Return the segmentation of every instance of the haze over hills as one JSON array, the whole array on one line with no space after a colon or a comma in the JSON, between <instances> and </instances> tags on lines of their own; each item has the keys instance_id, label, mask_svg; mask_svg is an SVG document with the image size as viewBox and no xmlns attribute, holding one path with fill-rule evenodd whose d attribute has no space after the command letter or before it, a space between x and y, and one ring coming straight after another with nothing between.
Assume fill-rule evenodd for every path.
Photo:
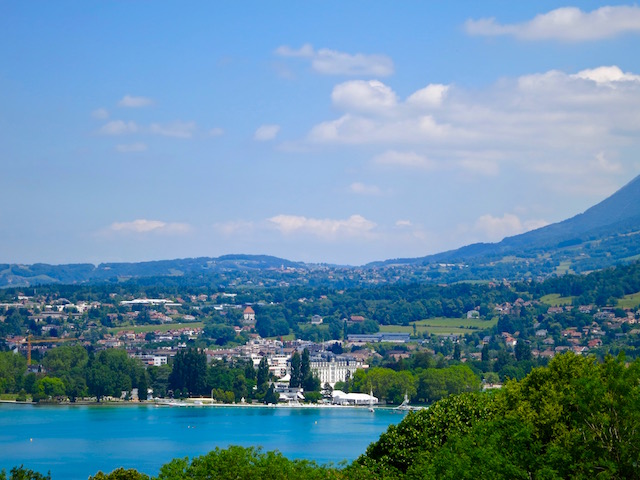
<instances>
[{"instance_id":1,"label":"haze over hills","mask_svg":"<svg viewBox=\"0 0 640 480\"><path fill-rule=\"evenodd\" d=\"M570 272L586 272L640 259L640 175L611 196L580 214L566 220L522 234L506 238L497 243L477 243L453 250L418 258L395 259L371 263L361 267L322 267L323 272L326 268L377 270L399 269L421 271L417 277L424 280L453 281L478 279L539 277ZM303 271L317 270L320 266L264 255L225 255L217 258L206 257L132 263L77 264L59 265L37 264L32 265L0 264L0 287L23 286L51 283L78 283L108 281L145 277L167 276L202 275L225 272L261 272L292 269Z\"/></svg>"},{"instance_id":2,"label":"haze over hills","mask_svg":"<svg viewBox=\"0 0 640 480\"><path fill-rule=\"evenodd\" d=\"M632 261L640 257L640 184L640 175L614 194L584 212L566 220L518 235L506 238L497 243L477 243L453 250L418 258L390 260L370 264L370 266L382 266L395 264L416 265L426 265L436 263L462 263L490 266L496 262L511 264L525 262L550 273L550 268L581 272L606 267L616 263Z\"/></svg>"}]
</instances>

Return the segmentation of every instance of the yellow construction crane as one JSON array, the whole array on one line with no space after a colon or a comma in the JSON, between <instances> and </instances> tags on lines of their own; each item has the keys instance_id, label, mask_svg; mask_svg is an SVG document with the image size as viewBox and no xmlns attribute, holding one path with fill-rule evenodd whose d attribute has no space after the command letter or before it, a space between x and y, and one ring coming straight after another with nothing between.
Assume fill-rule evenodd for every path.
<instances>
[{"instance_id":1,"label":"yellow construction crane","mask_svg":"<svg viewBox=\"0 0 640 480\"><path fill-rule=\"evenodd\" d=\"M27 341L28 345L27 346L27 365L30 366L31 364L31 359L32 343L49 343L62 342L72 340L77 340L74 338L49 338L33 339L33 335L29 334Z\"/></svg>"}]
</instances>

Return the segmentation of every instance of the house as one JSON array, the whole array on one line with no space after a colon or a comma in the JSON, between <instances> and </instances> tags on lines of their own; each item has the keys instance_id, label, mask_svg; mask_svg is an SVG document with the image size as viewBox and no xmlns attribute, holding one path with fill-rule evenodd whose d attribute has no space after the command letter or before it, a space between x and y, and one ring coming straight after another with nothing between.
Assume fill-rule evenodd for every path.
<instances>
[{"instance_id":1,"label":"house","mask_svg":"<svg viewBox=\"0 0 640 480\"><path fill-rule=\"evenodd\" d=\"M320 316L316 314L317 315L313 315L311 319L311 324L314 325L321 325L323 322L323 318Z\"/></svg>"},{"instance_id":2,"label":"house","mask_svg":"<svg viewBox=\"0 0 640 480\"><path fill-rule=\"evenodd\" d=\"M251 306L248 306L244 309L243 314L243 322L246 323L255 323L255 312L252 308Z\"/></svg>"}]
</instances>

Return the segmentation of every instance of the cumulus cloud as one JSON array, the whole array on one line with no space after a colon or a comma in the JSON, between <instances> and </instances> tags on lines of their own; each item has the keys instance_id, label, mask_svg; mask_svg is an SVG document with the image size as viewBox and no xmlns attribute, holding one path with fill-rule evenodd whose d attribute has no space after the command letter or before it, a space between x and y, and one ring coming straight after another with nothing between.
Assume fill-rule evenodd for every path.
<instances>
[{"instance_id":1,"label":"cumulus cloud","mask_svg":"<svg viewBox=\"0 0 640 480\"><path fill-rule=\"evenodd\" d=\"M94 110L91 114L92 118L99 120L104 120L109 118L109 113L106 109L102 108L99 108Z\"/></svg>"},{"instance_id":2,"label":"cumulus cloud","mask_svg":"<svg viewBox=\"0 0 640 480\"><path fill-rule=\"evenodd\" d=\"M173 123L163 124L154 123L150 125L149 130L150 133L163 136L186 139L187 138L191 138L196 128L196 122L182 122L178 121Z\"/></svg>"},{"instance_id":3,"label":"cumulus cloud","mask_svg":"<svg viewBox=\"0 0 640 480\"><path fill-rule=\"evenodd\" d=\"M275 139L280 130L280 126L275 124L266 124L258 127L254 134L254 140L259 141L267 141Z\"/></svg>"},{"instance_id":4,"label":"cumulus cloud","mask_svg":"<svg viewBox=\"0 0 640 480\"><path fill-rule=\"evenodd\" d=\"M506 213L501 217L496 217L489 214L479 217L475 223L474 229L482 234L487 241L499 241L506 237L522 233L548 225L548 222L541 220L528 220L523 222L516 214Z\"/></svg>"},{"instance_id":5,"label":"cumulus cloud","mask_svg":"<svg viewBox=\"0 0 640 480\"><path fill-rule=\"evenodd\" d=\"M415 92L407 99L407 103L419 107L423 107L431 108L440 106L443 102L451 86L440 84L431 84L426 87Z\"/></svg>"},{"instance_id":6,"label":"cumulus cloud","mask_svg":"<svg viewBox=\"0 0 640 480\"><path fill-rule=\"evenodd\" d=\"M215 128L210 129L208 133L209 133L209 136L214 137L222 136L224 134L224 130L223 129L218 127L213 127Z\"/></svg>"},{"instance_id":7,"label":"cumulus cloud","mask_svg":"<svg viewBox=\"0 0 640 480\"><path fill-rule=\"evenodd\" d=\"M397 220L395 224L396 227L405 228L412 227L413 225L411 221L409 220Z\"/></svg>"},{"instance_id":8,"label":"cumulus cloud","mask_svg":"<svg viewBox=\"0 0 640 480\"><path fill-rule=\"evenodd\" d=\"M129 108L139 108L153 105L154 101L150 98L138 96L125 95L118 103L118 107Z\"/></svg>"},{"instance_id":9,"label":"cumulus cloud","mask_svg":"<svg viewBox=\"0 0 640 480\"><path fill-rule=\"evenodd\" d=\"M397 105L397 98L395 92L389 87L381 82L375 80L369 81L356 80L343 83L334 87L332 94L332 101L334 105L344 110L366 112L383 112L388 111Z\"/></svg>"},{"instance_id":10,"label":"cumulus cloud","mask_svg":"<svg viewBox=\"0 0 640 480\"><path fill-rule=\"evenodd\" d=\"M120 144L116 145L116 151L123 153L128 153L141 152L146 151L148 147L145 143L139 142L128 144Z\"/></svg>"},{"instance_id":11,"label":"cumulus cloud","mask_svg":"<svg viewBox=\"0 0 640 480\"><path fill-rule=\"evenodd\" d=\"M170 223L158 220L138 219L130 222L116 222L111 224L108 228L109 231L117 233L126 233L145 234L149 233L168 234L183 234L188 233L191 229L190 225L183 223Z\"/></svg>"},{"instance_id":12,"label":"cumulus cloud","mask_svg":"<svg viewBox=\"0 0 640 480\"><path fill-rule=\"evenodd\" d=\"M640 144L640 75L610 64L574 72L555 70L502 79L480 90L468 91L461 87L432 84L410 94L404 99L400 98L389 85L376 81L350 81L336 85L331 96L332 105L340 111L337 118L325 120L311 127L303 142L307 147L316 148L326 145L346 145L378 148L383 152L373 157L373 164L411 168L456 170L473 175L496 175L506 167L547 174L562 173L568 182L576 182L583 173L596 174L593 159L599 152L607 152L609 163L623 150ZM600 173L614 175L636 167L622 163L604 164L600 161Z\"/></svg>"},{"instance_id":13,"label":"cumulus cloud","mask_svg":"<svg viewBox=\"0 0 640 480\"><path fill-rule=\"evenodd\" d=\"M139 127L136 123L132 121L126 122L122 120L114 120L109 122L99 129L99 133L103 135L119 135L130 134L135 133L139 131Z\"/></svg>"},{"instance_id":14,"label":"cumulus cloud","mask_svg":"<svg viewBox=\"0 0 640 480\"><path fill-rule=\"evenodd\" d=\"M593 69L585 69L572 76L575 78L579 78L592 81L598 84L608 85L614 87L621 84L618 82L640 82L640 75L637 75L623 72L618 66L604 66Z\"/></svg>"},{"instance_id":15,"label":"cumulus cloud","mask_svg":"<svg viewBox=\"0 0 640 480\"><path fill-rule=\"evenodd\" d=\"M363 183L359 182L353 182L349 187L349 192L360 195L380 195L381 191L379 187L374 185L367 185Z\"/></svg>"},{"instance_id":16,"label":"cumulus cloud","mask_svg":"<svg viewBox=\"0 0 640 480\"><path fill-rule=\"evenodd\" d=\"M299 233L307 234L328 239L340 237L348 237L365 236L371 233L376 226L376 224L360 215L353 215L346 219L323 219L309 218L304 216L284 215L278 215L268 219L269 223L283 234L288 235Z\"/></svg>"},{"instance_id":17,"label":"cumulus cloud","mask_svg":"<svg viewBox=\"0 0 640 480\"><path fill-rule=\"evenodd\" d=\"M538 15L529 21L516 24L501 24L494 18L485 18L477 20L468 20L465 24L466 32L471 35L488 36L510 35L527 40L546 40L550 39L568 41L584 41L610 38L627 33L640 33L640 7L634 6L605 6L589 12L585 12L575 7L563 7Z\"/></svg>"},{"instance_id":18,"label":"cumulus cloud","mask_svg":"<svg viewBox=\"0 0 640 480\"><path fill-rule=\"evenodd\" d=\"M275 51L276 56L289 57L306 59L310 61L312 69L318 73L326 75L369 76L382 77L392 75L394 71L393 61L387 55L373 54L364 54L360 53L352 54L324 48L324 49L315 50L310 44L305 44L300 49L295 49L285 45L278 47Z\"/></svg>"},{"instance_id":19,"label":"cumulus cloud","mask_svg":"<svg viewBox=\"0 0 640 480\"><path fill-rule=\"evenodd\" d=\"M382 165L396 167L416 169L431 170L435 168L436 164L425 156L411 151L402 152L400 151L389 150L374 157L373 162L379 165Z\"/></svg>"}]
</instances>

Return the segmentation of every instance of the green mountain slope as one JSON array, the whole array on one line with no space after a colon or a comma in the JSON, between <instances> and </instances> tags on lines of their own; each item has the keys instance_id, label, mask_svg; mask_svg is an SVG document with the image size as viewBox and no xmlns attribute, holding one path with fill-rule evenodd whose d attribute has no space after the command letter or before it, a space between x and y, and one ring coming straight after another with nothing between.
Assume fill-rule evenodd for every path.
<instances>
[{"instance_id":1,"label":"green mountain slope","mask_svg":"<svg viewBox=\"0 0 640 480\"><path fill-rule=\"evenodd\" d=\"M489 277L491 270L505 272L505 264L526 264L526 268L531 274L546 275L556 272L571 271L580 272L602 268L618 263L632 261L640 257L640 175L614 194L584 212L569 219L522 234L506 238L499 243L480 243L441 253L420 258L391 260L369 264L370 268L395 264L424 266L440 263L462 263L472 266L476 272L484 267Z\"/></svg>"}]
</instances>

